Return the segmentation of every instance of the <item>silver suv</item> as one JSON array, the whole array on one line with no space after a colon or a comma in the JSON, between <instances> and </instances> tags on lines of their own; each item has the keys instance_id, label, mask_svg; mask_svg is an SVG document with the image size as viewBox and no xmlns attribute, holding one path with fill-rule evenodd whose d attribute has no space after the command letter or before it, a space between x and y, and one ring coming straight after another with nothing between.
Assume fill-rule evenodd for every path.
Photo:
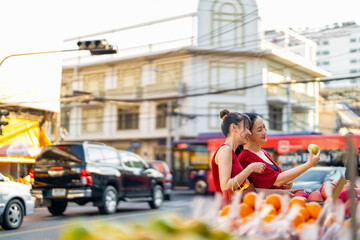
<instances>
[{"instance_id":1,"label":"silver suv","mask_svg":"<svg viewBox=\"0 0 360 240\"><path fill-rule=\"evenodd\" d=\"M19 228L21 226L24 216L28 215L33 213L35 204L31 197L29 189L26 185L10 181L9 179L0 173L0 223L3 228L8 230L15 229Z\"/></svg>"}]
</instances>

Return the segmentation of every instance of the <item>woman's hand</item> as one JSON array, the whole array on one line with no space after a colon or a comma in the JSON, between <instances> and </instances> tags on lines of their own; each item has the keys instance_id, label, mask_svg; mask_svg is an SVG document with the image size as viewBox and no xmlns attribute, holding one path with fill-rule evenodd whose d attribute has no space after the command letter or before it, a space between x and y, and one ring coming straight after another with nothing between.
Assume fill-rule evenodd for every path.
<instances>
[{"instance_id":1,"label":"woman's hand","mask_svg":"<svg viewBox=\"0 0 360 240\"><path fill-rule=\"evenodd\" d=\"M316 155L314 155L311 150L309 153L309 155L307 163L311 165L311 167L315 165L320 159L320 152L321 152L319 148Z\"/></svg>"},{"instance_id":2,"label":"woman's hand","mask_svg":"<svg viewBox=\"0 0 360 240\"><path fill-rule=\"evenodd\" d=\"M264 170L266 165L264 163L258 162L253 162L255 163L251 163L249 166L252 168L253 172L258 173L262 173Z\"/></svg>"},{"instance_id":3,"label":"woman's hand","mask_svg":"<svg viewBox=\"0 0 360 240\"><path fill-rule=\"evenodd\" d=\"M291 189L292 185L293 187L293 182L289 182L283 185L283 189Z\"/></svg>"}]
</instances>

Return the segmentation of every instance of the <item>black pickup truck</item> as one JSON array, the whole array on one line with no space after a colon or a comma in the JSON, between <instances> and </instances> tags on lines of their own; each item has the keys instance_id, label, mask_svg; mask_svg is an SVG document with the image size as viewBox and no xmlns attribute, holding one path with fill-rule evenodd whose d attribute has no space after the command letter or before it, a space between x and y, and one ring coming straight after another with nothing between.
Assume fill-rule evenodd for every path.
<instances>
[{"instance_id":1,"label":"black pickup truck","mask_svg":"<svg viewBox=\"0 0 360 240\"><path fill-rule=\"evenodd\" d=\"M116 212L119 201L135 201L148 202L151 208L155 209L160 207L163 202L163 198L164 178L162 174L154 169L148 167L146 163L140 167L129 167L122 161L116 149L101 143L85 141L77 143L61 143L45 147L37 158L32 171L34 178L32 194L41 196L50 213L54 215L60 215L65 211L68 202L74 202L81 205L91 202L97 206L101 214L110 214Z\"/></svg>"}]
</instances>

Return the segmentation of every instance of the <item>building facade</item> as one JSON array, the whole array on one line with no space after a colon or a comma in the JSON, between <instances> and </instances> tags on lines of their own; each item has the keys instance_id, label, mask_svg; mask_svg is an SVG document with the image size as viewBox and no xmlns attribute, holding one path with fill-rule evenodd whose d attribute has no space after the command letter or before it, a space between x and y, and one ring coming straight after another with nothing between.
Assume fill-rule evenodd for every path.
<instances>
[{"instance_id":1,"label":"building facade","mask_svg":"<svg viewBox=\"0 0 360 240\"><path fill-rule=\"evenodd\" d=\"M123 29L117 29L87 36L96 39L106 38L110 42L119 46L118 54L99 56L82 55L65 59L63 66L62 97L61 115L58 119L61 124L60 139L67 141L95 140L103 142L120 149L127 149L137 153L146 159L166 160L169 140L196 138L199 133L219 132L221 121L218 112L227 107L230 111L247 112L256 112L262 115L270 132L289 132L303 130L318 130L319 78L329 76L329 73L316 66L316 43L292 31L284 29L278 33L283 37L284 42L272 42L262 31L257 6L255 0L222 0L218 1L200 0L195 13L157 21ZM129 42L129 47L123 42L124 36L131 38L136 30L140 31L140 40L151 41L146 44ZM78 37L64 41L67 44L75 44L86 37ZM178 31L161 30L164 25L173 24ZM155 35L160 32L165 32L169 34L156 42ZM295 48L289 45L289 39L295 40L299 43ZM184 29L185 35L179 35L180 27Z\"/></svg>"},{"instance_id":2,"label":"building facade","mask_svg":"<svg viewBox=\"0 0 360 240\"><path fill-rule=\"evenodd\" d=\"M324 82L320 90L321 99L320 104L320 131L327 133L342 133L340 134L353 133L360 134L360 103L359 99L360 91L360 26L353 22L338 23L331 24L321 29L303 31L301 34L317 43L317 65L322 68L330 72L335 81Z\"/></svg>"}]
</instances>

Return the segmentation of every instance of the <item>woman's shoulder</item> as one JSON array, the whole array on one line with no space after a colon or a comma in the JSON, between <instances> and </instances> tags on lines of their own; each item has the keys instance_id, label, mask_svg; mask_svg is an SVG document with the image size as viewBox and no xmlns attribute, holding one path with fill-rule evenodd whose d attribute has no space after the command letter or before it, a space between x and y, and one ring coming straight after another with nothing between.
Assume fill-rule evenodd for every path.
<instances>
[{"instance_id":1,"label":"woman's shoulder","mask_svg":"<svg viewBox=\"0 0 360 240\"><path fill-rule=\"evenodd\" d=\"M239 158L242 157L249 155L249 153L251 153L249 150L245 149L244 149L240 152L239 157Z\"/></svg>"}]
</instances>

